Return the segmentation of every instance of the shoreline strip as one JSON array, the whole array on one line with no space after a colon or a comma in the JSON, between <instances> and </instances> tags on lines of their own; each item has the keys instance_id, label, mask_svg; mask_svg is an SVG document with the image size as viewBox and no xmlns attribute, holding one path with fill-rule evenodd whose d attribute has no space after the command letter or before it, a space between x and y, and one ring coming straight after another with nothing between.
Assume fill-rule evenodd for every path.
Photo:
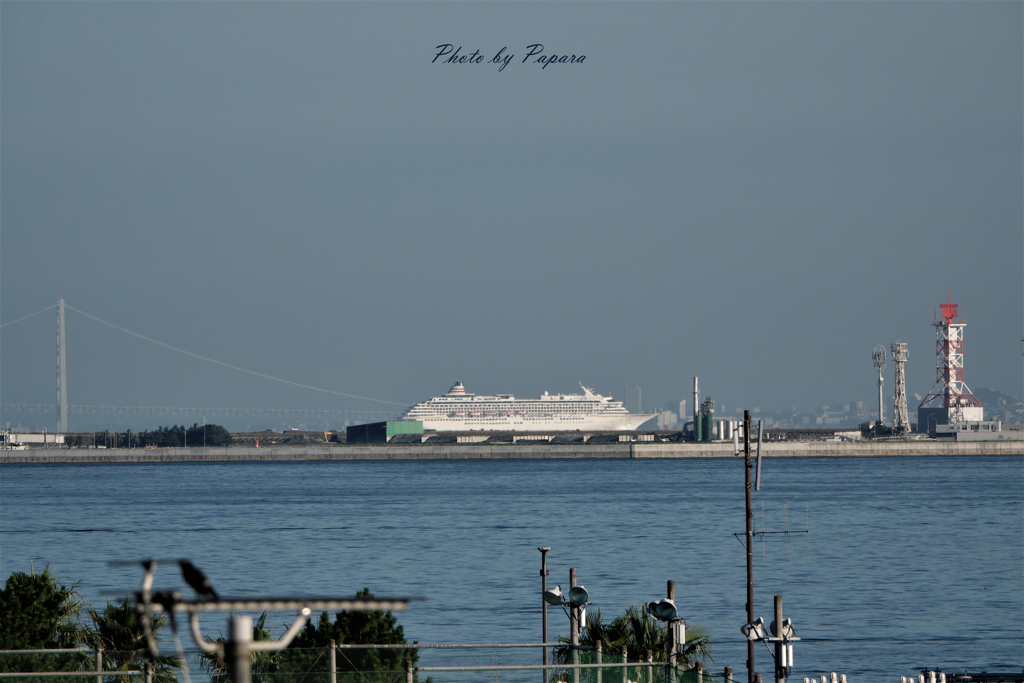
<instances>
[{"instance_id":1,"label":"shoreline strip","mask_svg":"<svg viewBox=\"0 0 1024 683\"><path fill-rule=\"evenodd\" d=\"M639 459L734 458L732 443L708 444L686 443L622 443L618 444L559 444L555 445L467 444L436 446L307 446L134 449L77 449L10 451L0 453L0 464L150 463L214 462L391 461L578 459ZM918 456L1024 456L1024 441L983 441L963 442L907 441L903 442L803 442L767 443L762 446L762 454L767 457L895 457Z\"/></svg>"}]
</instances>

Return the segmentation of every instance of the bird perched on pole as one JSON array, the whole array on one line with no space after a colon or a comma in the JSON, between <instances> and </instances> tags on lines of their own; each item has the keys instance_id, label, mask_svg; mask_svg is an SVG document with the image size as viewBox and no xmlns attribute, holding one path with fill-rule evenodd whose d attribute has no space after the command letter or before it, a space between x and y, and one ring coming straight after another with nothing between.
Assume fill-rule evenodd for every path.
<instances>
[{"instance_id":1,"label":"bird perched on pole","mask_svg":"<svg viewBox=\"0 0 1024 683\"><path fill-rule=\"evenodd\" d=\"M210 581L204 573L196 567L187 559L178 560L184 580L194 589L199 596L206 596L211 597L215 600L220 600Z\"/></svg>"}]
</instances>

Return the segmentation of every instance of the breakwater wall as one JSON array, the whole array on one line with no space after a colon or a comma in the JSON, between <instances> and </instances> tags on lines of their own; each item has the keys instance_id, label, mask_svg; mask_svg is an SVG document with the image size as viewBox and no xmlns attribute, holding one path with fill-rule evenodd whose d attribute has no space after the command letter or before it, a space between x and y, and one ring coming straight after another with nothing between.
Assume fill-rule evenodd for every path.
<instances>
[{"instance_id":1,"label":"breakwater wall","mask_svg":"<svg viewBox=\"0 0 1024 683\"><path fill-rule=\"evenodd\" d=\"M0 464L79 463L238 462L367 461L530 459L583 459L734 458L732 443L618 443L614 444L476 444L377 446L307 446L137 449L68 449L9 451L0 453ZM771 457L851 457L1024 455L1024 441L968 442L921 440L875 442L784 442L766 443L762 448L762 454Z\"/></svg>"}]
</instances>

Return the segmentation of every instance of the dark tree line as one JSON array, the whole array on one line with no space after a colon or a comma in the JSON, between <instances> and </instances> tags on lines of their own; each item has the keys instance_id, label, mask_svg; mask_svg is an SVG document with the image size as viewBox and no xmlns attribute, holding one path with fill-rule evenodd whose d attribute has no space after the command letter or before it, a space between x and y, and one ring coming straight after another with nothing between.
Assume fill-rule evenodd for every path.
<instances>
[{"instance_id":1,"label":"dark tree line","mask_svg":"<svg viewBox=\"0 0 1024 683\"><path fill-rule=\"evenodd\" d=\"M132 448L155 447L193 447L229 445L234 441L225 427L214 424L200 425L195 423L190 427L176 425L169 427L160 426L154 429L137 432L114 432L108 431L94 432L92 445L81 437L76 440L68 438L68 445L75 446L97 445L112 448Z\"/></svg>"},{"instance_id":2,"label":"dark tree line","mask_svg":"<svg viewBox=\"0 0 1024 683\"><path fill-rule=\"evenodd\" d=\"M133 602L128 597L99 611L86 604L76 592L77 583L67 588L46 568L41 572L12 572L0 594L0 650L63 649L103 645L105 670L142 670L147 657L143 627ZM328 683L328 648L332 638L338 644L383 644L406 645L403 628L390 611L336 613L333 620L328 613L321 614L318 621L308 623L285 651L253 653L252 676L254 683ZM339 683L392 683L406 660L418 661L415 643L406 648L338 650L337 667ZM95 664L91 653L77 653L0 655L0 672L69 672L91 670ZM163 656L152 662L155 683L175 683L180 663L177 658ZM211 674L211 683L229 683L228 672L215 656L201 655L203 667ZM266 625L266 613L254 623L254 640L273 640L273 628ZM168 618L160 614L152 619L153 634L159 643ZM114 683L138 683L127 675L105 679ZM21 683L55 683L53 678L25 678ZM358 598L373 599L372 593L367 588L357 594Z\"/></svg>"},{"instance_id":3,"label":"dark tree line","mask_svg":"<svg viewBox=\"0 0 1024 683\"><path fill-rule=\"evenodd\" d=\"M104 670L141 670L144 663L143 629L133 605L127 597L121 604L107 604L104 610L99 611L85 604L77 592L77 583L67 588L46 567L40 572L13 572L0 592L0 650L72 649L82 646L102 646L104 650ZM94 668L93 656L87 653L0 655L0 672L73 672ZM160 683L174 683L178 660L172 657L161 657L154 663L154 679ZM153 620L154 633L158 632L167 619L161 616ZM107 679L122 683L130 683L132 679L127 676ZM52 683L53 679L29 679L33 683Z\"/></svg>"}]
</instances>

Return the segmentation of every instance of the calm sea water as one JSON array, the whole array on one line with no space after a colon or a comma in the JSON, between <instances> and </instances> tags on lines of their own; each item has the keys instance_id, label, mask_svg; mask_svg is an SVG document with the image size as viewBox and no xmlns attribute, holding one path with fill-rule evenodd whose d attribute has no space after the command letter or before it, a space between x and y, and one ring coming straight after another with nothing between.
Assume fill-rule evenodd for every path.
<instances>
[{"instance_id":1,"label":"calm sea water","mask_svg":"<svg viewBox=\"0 0 1024 683\"><path fill-rule=\"evenodd\" d=\"M569 568L575 566L596 607L609 619L630 605L664 597L666 579L676 580L678 605L689 624L704 624L714 641L715 671L729 665L744 671L745 554L734 533L744 531L742 461L740 460L534 461L5 466L0 473L0 569L4 574L47 564L95 605L138 588L142 571L110 561L188 557L205 570L222 595L349 595L366 586L380 596L424 596L399 618L409 638L425 642L540 642L540 546L549 546L550 583L568 584ZM983 458L853 458L768 460L755 501L758 530L782 531L786 528L810 534L770 535L755 550L755 612L771 622L773 596L779 593L802 641L796 645L794 679L838 670L856 681L893 680L923 667L963 670L1010 670L1024 667L1024 457ZM157 587L182 587L176 568L165 564L157 574ZM568 622L557 608L550 611L552 634L568 634ZM771 678L770 656L759 648L758 669ZM209 617L203 628L223 631L223 618Z\"/></svg>"}]
</instances>

